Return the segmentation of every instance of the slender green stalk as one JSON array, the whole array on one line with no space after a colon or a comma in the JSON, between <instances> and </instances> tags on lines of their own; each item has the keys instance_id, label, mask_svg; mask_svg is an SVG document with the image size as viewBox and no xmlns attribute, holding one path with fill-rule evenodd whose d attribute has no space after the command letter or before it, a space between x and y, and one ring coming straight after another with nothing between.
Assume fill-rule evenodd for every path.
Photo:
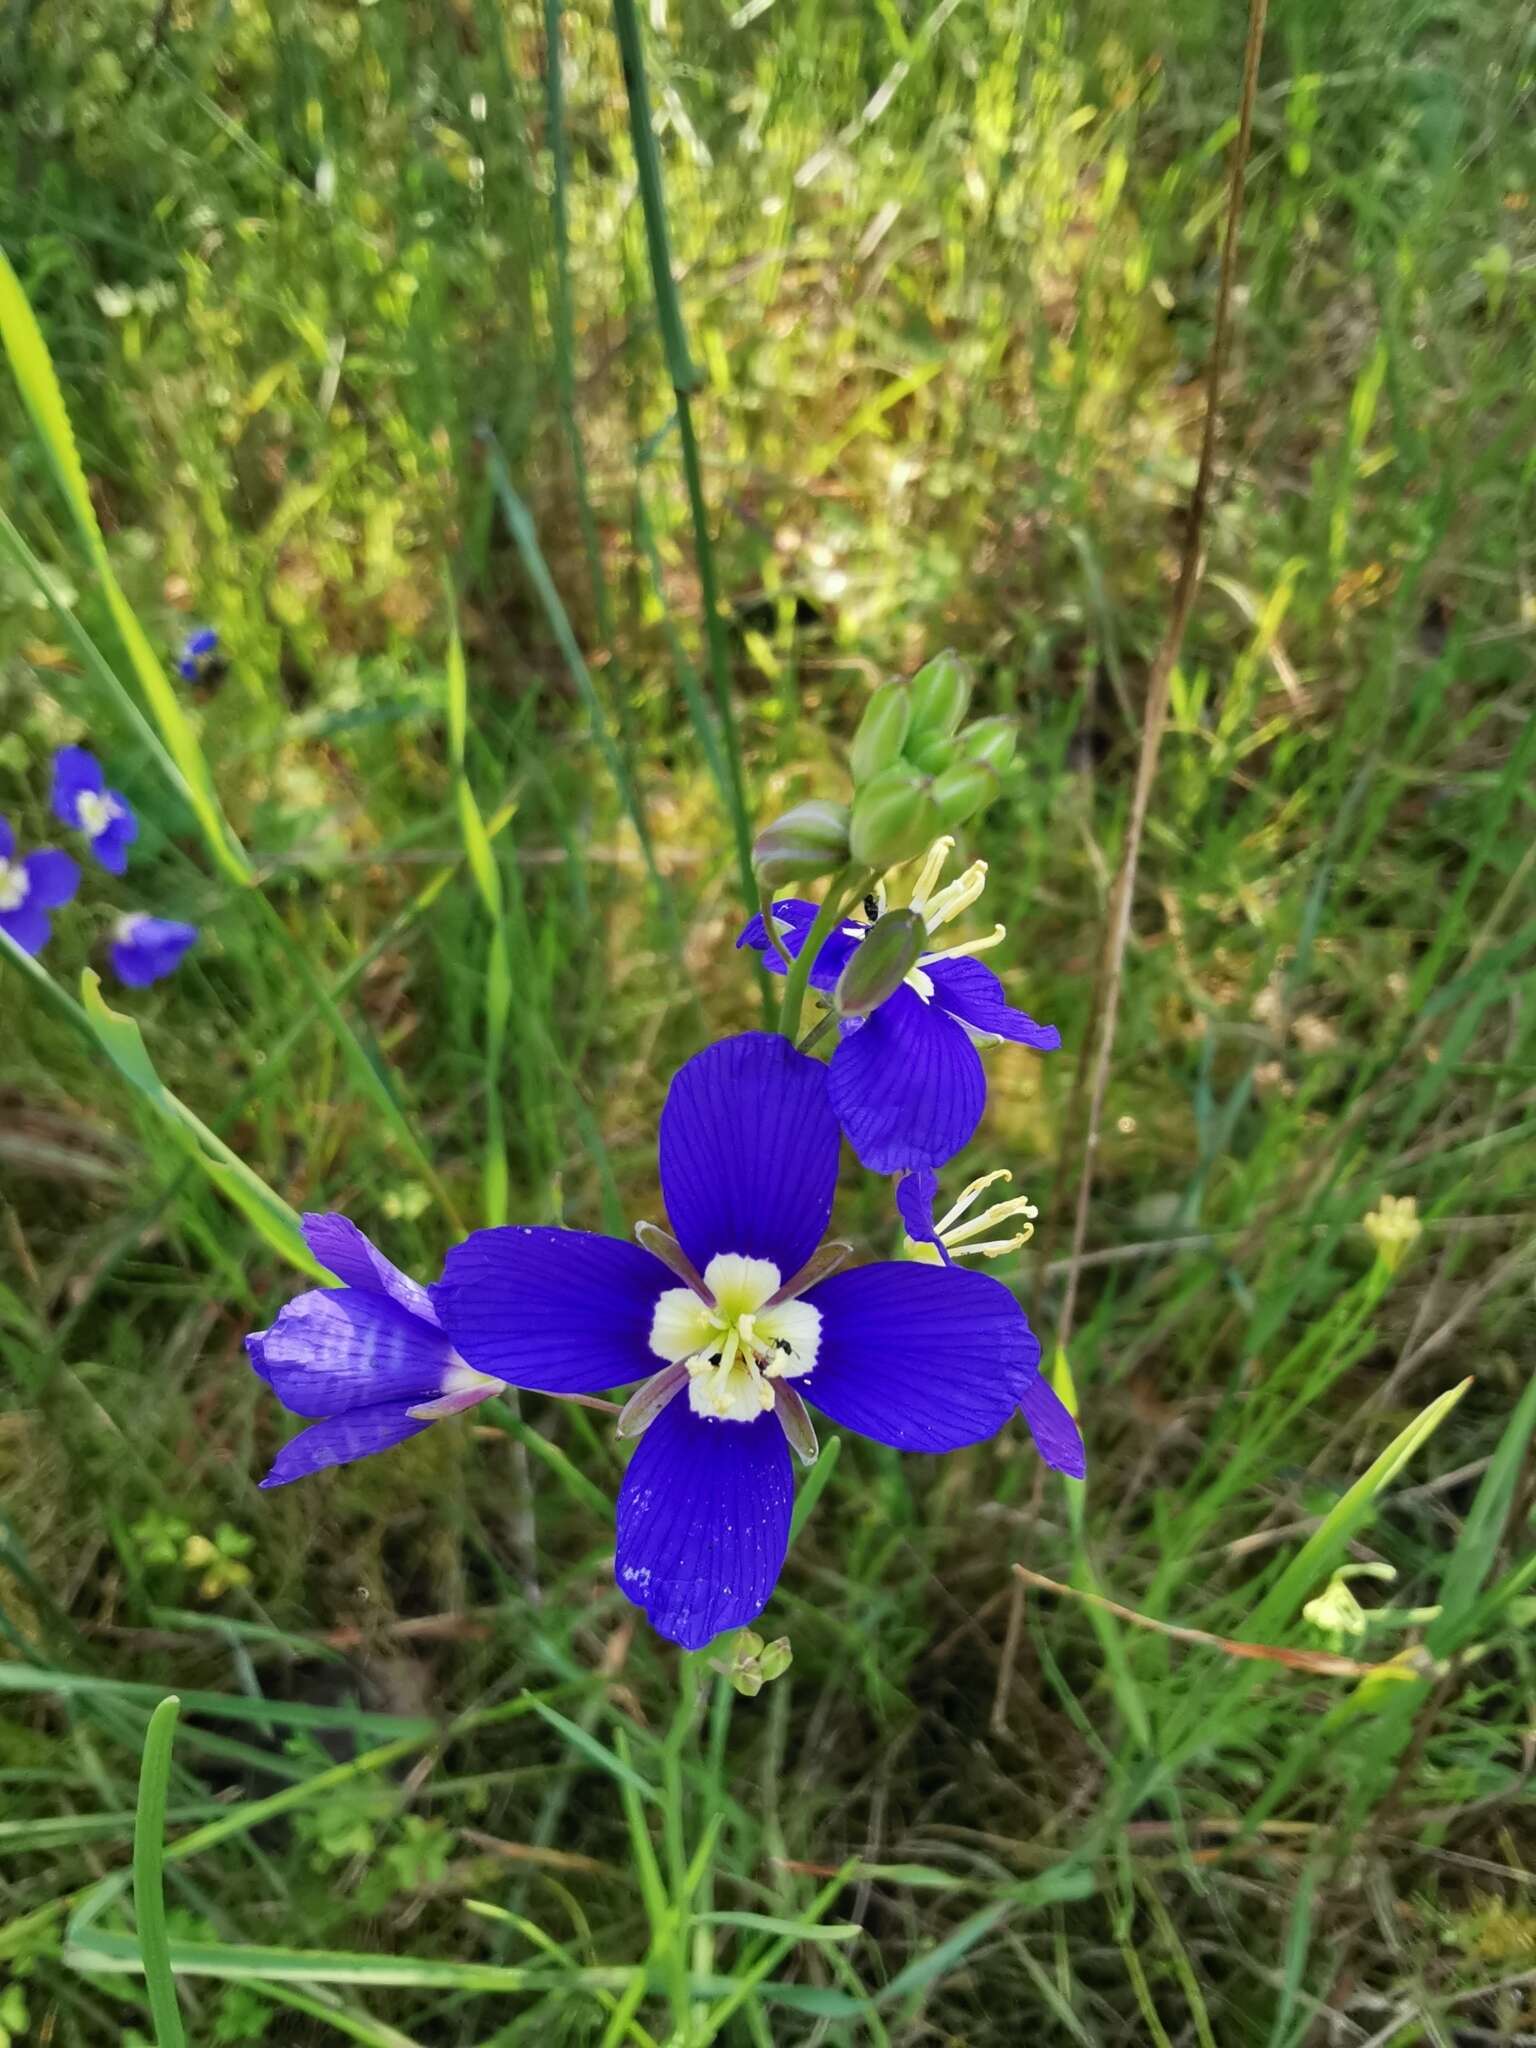
<instances>
[{"instance_id":1,"label":"slender green stalk","mask_svg":"<svg viewBox=\"0 0 1536 2048\"><path fill-rule=\"evenodd\" d=\"M164 1845L168 1786L179 1699L173 1694L162 1700L150 1719L143 1752L134 1835L133 1882L138 1941L158 2048L184 2048L185 2039L170 1958L163 1885Z\"/></svg>"},{"instance_id":2,"label":"slender green stalk","mask_svg":"<svg viewBox=\"0 0 1536 2048\"><path fill-rule=\"evenodd\" d=\"M811 967L824 942L864 885L864 871L850 866L834 877L816 918L798 954L785 975L785 986L779 1021L780 1032L793 1043L798 1039L802 1009Z\"/></svg>"},{"instance_id":3,"label":"slender green stalk","mask_svg":"<svg viewBox=\"0 0 1536 2048\"><path fill-rule=\"evenodd\" d=\"M679 295L673 273L660 155L655 136L639 18L633 0L614 0L615 29L620 49L652 281L668 374L674 391L677 422L692 524L710 669L724 743L736 845L745 899L750 910L756 898L751 875L750 824L731 689L729 656L690 397L701 381L689 354Z\"/></svg>"}]
</instances>

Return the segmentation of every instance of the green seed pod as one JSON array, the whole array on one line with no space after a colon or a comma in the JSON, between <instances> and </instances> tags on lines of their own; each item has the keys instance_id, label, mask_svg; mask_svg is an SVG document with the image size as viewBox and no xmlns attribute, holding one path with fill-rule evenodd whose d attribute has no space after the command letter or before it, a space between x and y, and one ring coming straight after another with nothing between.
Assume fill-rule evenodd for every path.
<instances>
[{"instance_id":1,"label":"green seed pod","mask_svg":"<svg viewBox=\"0 0 1536 2048\"><path fill-rule=\"evenodd\" d=\"M909 766L901 765L885 770L855 793L849 832L851 856L859 865L881 872L919 855L937 834L937 818L928 779Z\"/></svg>"},{"instance_id":2,"label":"green seed pod","mask_svg":"<svg viewBox=\"0 0 1536 2048\"><path fill-rule=\"evenodd\" d=\"M985 762L1001 775L1011 764L1015 755L1018 737L1018 726L1016 721L1003 715L975 721L958 733L955 744L959 754L964 760Z\"/></svg>"},{"instance_id":3,"label":"green seed pod","mask_svg":"<svg viewBox=\"0 0 1536 2048\"><path fill-rule=\"evenodd\" d=\"M882 685L870 697L850 749L850 766L855 785L861 785L900 760L911 721L911 700L905 682L897 681Z\"/></svg>"},{"instance_id":4,"label":"green seed pod","mask_svg":"<svg viewBox=\"0 0 1536 2048\"><path fill-rule=\"evenodd\" d=\"M955 740L937 731L915 734L909 742L907 757L910 763L927 775L938 775L950 767L958 757Z\"/></svg>"},{"instance_id":5,"label":"green seed pod","mask_svg":"<svg viewBox=\"0 0 1536 2048\"><path fill-rule=\"evenodd\" d=\"M782 1676L794 1659L789 1637L780 1637L767 1644L758 1657L758 1662L764 1684L770 1683Z\"/></svg>"},{"instance_id":6,"label":"green seed pod","mask_svg":"<svg viewBox=\"0 0 1536 2048\"><path fill-rule=\"evenodd\" d=\"M926 663L910 683L913 731L922 732L934 731L947 736L956 732L968 708L973 687L969 666L953 651L947 650Z\"/></svg>"},{"instance_id":7,"label":"green seed pod","mask_svg":"<svg viewBox=\"0 0 1536 2048\"><path fill-rule=\"evenodd\" d=\"M791 881L814 879L835 872L849 862L849 807L817 799L797 805L764 828L753 844L753 867L759 885L770 892Z\"/></svg>"},{"instance_id":8,"label":"green seed pod","mask_svg":"<svg viewBox=\"0 0 1536 2048\"><path fill-rule=\"evenodd\" d=\"M866 1016L898 989L917 962L927 941L927 929L920 915L909 908L891 911L878 919L851 955L836 984L833 1003L840 1018Z\"/></svg>"},{"instance_id":9,"label":"green seed pod","mask_svg":"<svg viewBox=\"0 0 1536 2048\"><path fill-rule=\"evenodd\" d=\"M961 761L935 779L932 796L945 829L951 829L969 819L992 802L1001 791L1001 782L996 770L984 761Z\"/></svg>"}]
</instances>

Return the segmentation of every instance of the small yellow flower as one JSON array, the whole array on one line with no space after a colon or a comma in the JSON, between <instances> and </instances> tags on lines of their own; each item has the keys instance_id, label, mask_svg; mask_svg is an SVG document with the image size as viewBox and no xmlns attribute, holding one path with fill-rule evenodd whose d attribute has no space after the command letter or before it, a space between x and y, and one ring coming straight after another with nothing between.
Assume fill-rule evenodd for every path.
<instances>
[{"instance_id":1,"label":"small yellow flower","mask_svg":"<svg viewBox=\"0 0 1536 2048\"><path fill-rule=\"evenodd\" d=\"M1423 1231L1415 1197L1383 1194L1377 1208L1364 1216L1363 1227L1376 1248L1378 1258L1388 1272L1394 1273Z\"/></svg>"}]
</instances>

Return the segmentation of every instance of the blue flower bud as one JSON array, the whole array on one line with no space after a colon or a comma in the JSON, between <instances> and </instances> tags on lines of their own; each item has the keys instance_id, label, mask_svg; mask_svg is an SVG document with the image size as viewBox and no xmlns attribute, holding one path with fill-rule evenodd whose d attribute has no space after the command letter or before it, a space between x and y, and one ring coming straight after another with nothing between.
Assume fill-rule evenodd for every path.
<instances>
[{"instance_id":1,"label":"blue flower bud","mask_svg":"<svg viewBox=\"0 0 1536 2048\"><path fill-rule=\"evenodd\" d=\"M861 1017L870 1013L898 989L917 962L927 941L927 930L921 915L909 908L891 911L877 920L852 954L835 985L834 1003L839 1017Z\"/></svg>"}]
</instances>

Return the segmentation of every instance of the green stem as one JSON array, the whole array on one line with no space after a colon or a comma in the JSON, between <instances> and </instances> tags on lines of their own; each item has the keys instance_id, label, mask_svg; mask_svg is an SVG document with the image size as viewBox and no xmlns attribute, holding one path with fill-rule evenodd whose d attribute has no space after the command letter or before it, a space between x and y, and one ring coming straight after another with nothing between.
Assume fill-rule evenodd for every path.
<instances>
[{"instance_id":1,"label":"green stem","mask_svg":"<svg viewBox=\"0 0 1536 2048\"><path fill-rule=\"evenodd\" d=\"M744 897L750 910L756 898L751 868L750 827L731 692L728 648L690 400L701 379L689 355L680 300L673 272L659 149L656 143L639 18L633 0L614 0L615 30L620 49L653 289L667 370L674 392L677 422L693 530L710 670L723 735L734 829Z\"/></svg>"},{"instance_id":2,"label":"green stem","mask_svg":"<svg viewBox=\"0 0 1536 2048\"><path fill-rule=\"evenodd\" d=\"M779 1024L780 1033L794 1043L799 1035L801 1015L810 969L824 942L848 907L862 879L862 871L851 866L842 870L833 880L810 931L786 974Z\"/></svg>"},{"instance_id":3,"label":"green stem","mask_svg":"<svg viewBox=\"0 0 1536 2048\"><path fill-rule=\"evenodd\" d=\"M834 1009L829 1009L799 1042L795 1050L804 1053L811 1051L831 1029L837 1014Z\"/></svg>"}]
</instances>

